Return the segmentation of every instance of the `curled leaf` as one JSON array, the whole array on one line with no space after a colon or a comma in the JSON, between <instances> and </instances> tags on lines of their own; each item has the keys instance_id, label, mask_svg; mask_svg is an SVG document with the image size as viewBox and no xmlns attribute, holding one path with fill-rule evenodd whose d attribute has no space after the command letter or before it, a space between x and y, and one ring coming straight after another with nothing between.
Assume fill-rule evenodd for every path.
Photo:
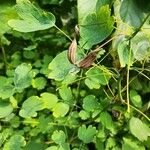
<instances>
[{"instance_id":1,"label":"curled leaf","mask_svg":"<svg viewBox=\"0 0 150 150\"><path fill-rule=\"evenodd\" d=\"M75 33L78 38L80 35L80 30L77 24L75 27Z\"/></svg>"},{"instance_id":2,"label":"curled leaf","mask_svg":"<svg viewBox=\"0 0 150 150\"><path fill-rule=\"evenodd\" d=\"M96 59L97 54L99 51L99 47L97 48L88 54L84 59L79 62L78 67L83 68L89 68L93 63Z\"/></svg>"},{"instance_id":3,"label":"curled leaf","mask_svg":"<svg viewBox=\"0 0 150 150\"><path fill-rule=\"evenodd\" d=\"M68 50L68 60L71 62L69 63L75 64L76 56L77 44L76 39L75 37L71 44Z\"/></svg>"}]
</instances>

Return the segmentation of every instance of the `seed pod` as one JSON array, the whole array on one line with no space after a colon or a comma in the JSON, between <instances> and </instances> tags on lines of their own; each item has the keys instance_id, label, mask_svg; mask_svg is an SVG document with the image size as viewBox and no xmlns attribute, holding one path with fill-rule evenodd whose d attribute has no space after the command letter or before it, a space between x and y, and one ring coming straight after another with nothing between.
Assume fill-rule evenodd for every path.
<instances>
[{"instance_id":1,"label":"seed pod","mask_svg":"<svg viewBox=\"0 0 150 150\"><path fill-rule=\"evenodd\" d=\"M75 64L76 59L76 55L77 45L76 38L74 38L74 39L69 47L68 52L68 60L71 62L69 63Z\"/></svg>"},{"instance_id":2,"label":"seed pod","mask_svg":"<svg viewBox=\"0 0 150 150\"><path fill-rule=\"evenodd\" d=\"M96 59L96 58L98 51L93 51L89 53L84 59L79 62L78 67L83 68L87 68L91 66Z\"/></svg>"}]
</instances>

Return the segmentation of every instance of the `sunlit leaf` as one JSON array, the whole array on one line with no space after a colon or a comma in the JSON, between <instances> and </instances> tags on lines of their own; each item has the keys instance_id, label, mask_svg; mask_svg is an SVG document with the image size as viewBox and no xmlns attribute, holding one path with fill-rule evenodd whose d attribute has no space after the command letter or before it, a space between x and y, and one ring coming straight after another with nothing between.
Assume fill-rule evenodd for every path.
<instances>
[{"instance_id":1,"label":"sunlit leaf","mask_svg":"<svg viewBox=\"0 0 150 150\"><path fill-rule=\"evenodd\" d=\"M108 84L110 77L111 79L111 74L108 69L103 66L98 66L94 67L90 69L86 72L86 75L87 79L86 77L85 84L91 89L99 89L101 85L105 85Z\"/></svg>"},{"instance_id":2,"label":"sunlit leaf","mask_svg":"<svg viewBox=\"0 0 150 150\"><path fill-rule=\"evenodd\" d=\"M68 74L75 73L79 71L79 68L78 68L70 63L68 59L67 58L67 51L65 51L61 53L56 56L49 65L49 67L48 67L51 72L49 73L48 77L52 79L54 79L60 81L64 79Z\"/></svg>"},{"instance_id":3,"label":"sunlit leaf","mask_svg":"<svg viewBox=\"0 0 150 150\"><path fill-rule=\"evenodd\" d=\"M53 27L55 24L55 18L53 14L45 12L39 8L35 7L29 0L17 0L17 3L16 8L17 12L21 19L12 19L8 21L8 25L14 29L20 32L31 32L39 30L44 30Z\"/></svg>"},{"instance_id":4,"label":"sunlit leaf","mask_svg":"<svg viewBox=\"0 0 150 150\"><path fill-rule=\"evenodd\" d=\"M37 111L41 110L45 108L44 103L40 98L36 96L31 96L33 97L30 97L26 100L23 102L22 107L19 113L20 116L25 118L36 117L37 115Z\"/></svg>"},{"instance_id":5,"label":"sunlit leaf","mask_svg":"<svg viewBox=\"0 0 150 150\"><path fill-rule=\"evenodd\" d=\"M126 149L134 150L138 149L141 150L145 150L144 146L139 145L139 143L135 141L124 137L123 140L124 141L122 146L122 150L128 150Z\"/></svg>"},{"instance_id":6,"label":"sunlit leaf","mask_svg":"<svg viewBox=\"0 0 150 150\"><path fill-rule=\"evenodd\" d=\"M38 77L32 80L32 86L37 89L40 90L44 89L46 85L46 79L43 77Z\"/></svg>"},{"instance_id":7,"label":"sunlit leaf","mask_svg":"<svg viewBox=\"0 0 150 150\"><path fill-rule=\"evenodd\" d=\"M64 103L61 102L57 103L53 109L53 116L57 118L59 117L63 117L68 113L69 109L69 105L68 105Z\"/></svg>"},{"instance_id":8,"label":"sunlit leaf","mask_svg":"<svg viewBox=\"0 0 150 150\"><path fill-rule=\"evenodd\" d=\"M32 66L30 64L22 63L22 64L18 66L15 70L14 79L15 88L19 90L26 88L31 85L32 77L33 79L33 74L31 70Z\"/></svg>"},{"instance_id":9,"label":"sunlit leaf","mask_svg":"<svg viewBox=\"0 0 150 150\"><path fill-rule=\"evenodd\" d=\"M130 132L141 141L146 141L148 137L149 135L150 137L150 131L149 127L145 124L139 119L134 117L133 116L130 120L129 124Z\"/></svg>"},{"instance_id":10,"label":"sunlit leaf","mask_svg":"<svg viewBox=\"0 0 150 150\"><path fill-rule=\"evenodd\" d=\"M57 131L54 131L52 135L52 139L55 143L60 144L64 143L66 139L66 137L65 133L61 130Z\"/></svg>"},{"instance_id":11,"label":"sunlit leaf","mask_svg":"<svg viewBox=\"0 0 150 150\"><path fill-rule=\"evenodd\" d=\"M55 106L58 101L58 99L56 95L49 93L45 92L41 94L41 99L42 99L44 103L46 108L51 109Z\"/></svg>"},{"instance_id":12,"label":"sunlit leaf","mask_svg":"<svg viewBox=\"0 0 150 150\"><path fill-rule=\"evenodd\" d=\"M110 15L110 13L109 6L102 6L98 11L97 13L92 13L87 16L84 20L80 26L80 31L81 39L80 44L85 46L83 47L88 49L92 47L92 46L101 42L108 37L111 33L113 29L114 20L113 19Z\"/></svg>"},{"instance_id":13,"label":"sunlit leaf","mask_svg":"<svg viewBox=\"0 0 150 150\"><path fill-rule=\"evenodd\" d=\"M22 150L22 149L25 145L26 143L24 137L20 135L13 135L10 139L4 146L3 150Z\"/></svg>"},{"instance_id":14,"label":"sunlit leaf","mask_svg":"<svg viewBox=\"0 0 150 150\"><path fill-rule=\"evenodd\" d=\"M10 103L6 101L0 101L0 118L6 117L7 116L13 111L13 107L12 107L11 103Z\"/></svg>"},{"instance_id":15,"label":"sunlit leaf","mask_svg":"<svg viewBox=\"0 0 150 150\"><path fill-rule=\"evenodd\" d=\"M124 42L120 42L118 46L118 52L120 64L121 67L125 67L126 65L130 65L131 66L133 62L133 54L131 49L130 51L130 48L128 44L128 41L122 41ZM130 58L130 62L129 60Z\"/></svg>"}]
</instances>

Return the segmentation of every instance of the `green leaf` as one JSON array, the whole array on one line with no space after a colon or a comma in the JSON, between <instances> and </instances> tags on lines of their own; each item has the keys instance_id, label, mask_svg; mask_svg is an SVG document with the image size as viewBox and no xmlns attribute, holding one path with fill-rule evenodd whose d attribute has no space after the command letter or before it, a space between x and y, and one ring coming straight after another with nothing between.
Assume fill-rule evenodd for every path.
<instances>
[{"instance_id":1,"label":"green leaf","mask_svg":"<svg viewBox=\"0 0 150 150\"><path fill-rule=\"evenodd\" d=\"M143 13L139 8L136 3L138 3L134 0L123 0L123 1L120 8L120 14L121 18L124 22L129 23L129 25L133 26L137 28L141 26L139 25L141 25L144 18L144 14Z\"/></svg>"},{"instance_id":2,"label":"green leaf","mask_svg":"<svg viewBox=\"0 0 150 150\"><path fill-rule=\"evenodd\" d=\"M32 86L37 89L40 90L44 89L46 85L46 79L43 77L38 77L32 80Z\"/></svg>"},{"instance_id":3,"label":"green leaf","mask_svg":"<svg viewBox=\"0 0 150 150\"><path fill-rule=\"evenodd\" d=\"M89 14L95 11L96 7L97 0L91 0L93 1L85 0L78 0L77 3L78 1L77 5L78 3L78 22L81 24L84 18Z\"/></svg>"},{"instance_id":4,"label":"green leaf","mask_svg":"<svg viewBox=\"0 0 150 150\"><path fill-rule=\"evenodd\" d=\"M19 113L20 116L24 118L36 117L37 115L37 111L41 110L45 108L44 106L44 102L38 97L36 96L32 96L30 97L26 100L23 102L22 107Z\"/></svg>"},{"instance_id":5,"label":"green leaf","mask_svg":"<svg viewBox=\"0 0 150 150\"><path fill-rule=\"evenodd\" d=\"M86 77L85 84L91 89L99 89L101 85L105 85L108 84L109 80L110 79L112 74L111 74L109 70L103 66L97 66L95 67L94 67L90 69L86 72Z\"/></svg>"},{"instance_id":6,"label":"green leaf","mask_svg":"<svg viewBox=\"0 0 150 150\"><path fill-rule=\"evenodd\" d=\"M0 88L0 96L2 99L6 99L10 97L14 94L15 90L15 89L13 85L6 85Z\"/></svg>"},{"instance_id":7,"label":"green leaf","mask_svg":"<svg viewBox=\"0 0 150 150\"><path fill-rule=\"evenodd\" d=\"M124 137L123 140L122 150L138 150L136 149L141 150L145 150L144 146L137 145L139 144L135 141Z\"/></svg>"},{"instance_id":8,"label":"green leaf","mask_svg":"<svg viewBox=\"0 0 150 150\"><path fill-rule=\"evenodd\" d=\"M63 51L63 52L57 55L49 65L49 67L48 67L50 70L51 71L48 76L49 78L54 79L60 81L64 79L67 75L73 73L77 73L79 70L80 69L70 63L67 58L67 51Z\"/></svg>"},{"instance_id":9,"label":"green leaf","mask_svg":"<svg viewBox=\"0 0 150 150\"><path fill-rule=\"evenodd\" d=\"M31 85L32 77L33 79L33 74L31 70L31 68L32 68L30 64L22 63L22 64L18 66L15 70L14 79L15 88L19 90L26 88Z\"/></svg>"},{"instance_id":10,"label":"green leaf","mask_svg":"<svg viewBox=\"0 0 150 150\"><path fill-rule=\"evenodd\" d=\"M131 66L133 62L133 54L131 50L130 49L127 41L122 41L124 42L120 42L118 46L118 51L119 59L121 67L125 67L126 65L130 65ZM129 62L129 57L130 59L130 64L128 64ZM130 52L131 51L131 55Z\"/></svg>"},{"instance_id":11,"label":"green leaf","mask_svg":"<svg viewBox=\"0 0 150 150\"><path fill-rule=\"evenodd\" d=\"M5 33L9 31L10 29L10 28L7 23L8 21L9 20L13 18L16 18L17 16L15 9L13 8L11 2L7 3L8 2L5 3L0 5L0 37Z\"/></svg>"},{"instance_id":12,"label":"green leaf","mask_svg":"<svg viewBox=\"0 0 150 150\"><path fill-rule=\"evenodd\" d=\"M148 137L149 135L150 137L150 131L149 127L145 124L139 119L134 117L133 116L130 120L129 125L130 132L141 141L146 141Z\"/></svg>"},{"instance_id":13,"label":"green leaf","mask_svg":"<svg viewBox=\"0 0 150 150\"><path fill-rule=\"evenodd\" d=\"M81 125L83 126L79 127L78 131L78 135L79 139L83 141L84 143L88 143L92 142L94 137L96 133L96 128L95 127L91 127L93 126L91 125L86 128L86 126L85 125Z\"/></svg>"},{"instance_id":14,"label":"green leaf","mask_svg":"<svg viewBox=\"0 0 150 150\"><path fill-rule=\"evenodd\" d=\"M106 150L108 150L114 148L116 144L116 140L115 139L110 137L110 138L107 139L106 144Z\"/></svg>"},{"instance_id":15,"label":"green leaf","mask_svg":"<svg viewBox=\"0 0 150 150\"><path fill-rule=\"evenodd\" d=\"M26 146L25 146L23 150L35 150L33 149L38 150L45 150L47 147L45 143L43 143L45 142L41 140L41 136L40 138L30 139Z\"/></svg>"},{"instance_id":16,"label":"green leaf","mask_svg":"<svg viewBox=\"0 0 150 150\"><path fill-rule=\"evenodd\" d=\"M102 6L97 13L92 13L87 16L84 20L80 26L80 33L81 37L80 44L84 45L84 48L88 49L92 47L92 46L101 42L108 37L111 33L113 29L114 20L113 19L110 15L110 10L108 5L106 6Z\"/></svg>"},{"instance_id":17,"label":"green leaf","mask_svg":"<svg viewBox=\"0 0 150 150\"><path fill-rule=\"evenodd\" d=\"M17 12L21 19L12 19L8 21L8 25L14 29L20 32L31 32L39 30L44 30L52 27L55 26L55 18L53 14L45 12L39 8L35 7L29 0L17 0L17 3L16 8Z\"/></svg>"},{"instance_id":18,"label":"green leaf","mask_svg":"<svg viewBox=\"0 0 150 150\"><path fill-rule=\"evenodd\" d=\"M56 146L51 146L46 149L47 150L58 150L60 149Z\"/></svg>"},{"instance_id":19,"label":"green leaf","mask_svg":"<svg viewBox=\"0 0 150 150\"><path fill-rule=\"evenodd\" d=\"M59 89L59 93L62 99L66 102L72 105L73 103L73 97L72 92L70 87L64 86Z\"/></svg>"},{"instance_id":20,"label":"green leaf","mask_svg":"<svg viewBox=\"0 0 150 150\"><path fill-rule=\"evenodd\" d=\"M58 101L58 99L56 95L49 93L45 92L40 95L43 102L44 102L45 106L45 108L51 109L55 106Z\"/></svg>"},{"instance_id":21,"label":"green leaf","mask_svg":"<svg viewBox=\"0 0 150 150\"><path fill-rule=\"evenodd\" d=\"M135 90L130 90L130 98L132 102L134 105L135 106L139 108L143 107L142 106L142 102L141 97Z\"/></svg>"},{"instance_id":22,"label":"green leaf","mask_svg":"<svg viewBox=\"0 0 150 150\"><path fill-rule=\"evenodd\" d=\"M112 119L112 118L109 113L105 112L102 112L100 115L100 120L104 127L109 130L114 134L116 133L116 129L114 125L114 123Z\"/></svg>"},{"instance_id":23,"label":"green leaf","mask_svg":"<svg viewBox=\"0 0 150 150\"><path fill-rule=\"evenodd\" d=\"M60 144L65 143L66 137L65 133L61 130L57 131L57 130L53 132L52 137L51 137L54 142L58 144Z\"/></svg>"},{"instance_id":24,"label":"green leaf","mask_svg":"<svg viewBox=\"0 0 150 150\"><path fill-rule=\"evenodd\" d=\"M2 150L22 150L22 147L24 147L26 143L24 137L20 135L15 135L11 136L10 140L4 145L4 149Z\"/></svg>"},{"instance_id":25,"label":"green leaf","mask_svg":"<svg viewBox=\"0 0 150 150\"><path fill-rule=\"evenodd\" d=\"M145 60L149 60L150 56L150 37L148 37L147 33L142 31L141 32L137 32L139 33L131 40L131 46L133 50L133 55L136 60L140 61Z\"/></svg>"},{"instance_id":26,"label":"green leaf","mask_svg":"<svg viewBox=\"0 0 150 150\"><path fill-rule=\"evenodd\" d=\"M55 107L54 106L52 112L53 110L53 116L57 118L59 117L63 117L68 113L69 109L69 105L68 105L64 103L60 102L56 104Z\"/></svg>"},{"instance_id":27,"label":"green leaf","mask_svg":"<svg viewBox=\"0 0 150 150\"><path fill-rule=\"evenodd\" d=\"M12 113L13 109L12 105L10 105L12 104L6 101L2 101L1 99L0 104L0 118L3 118L7 116Z\"/></svg>"},{"instance_id":28,"label":"green leaf","mask_svg":"<svg viewBox=\"0 0 150 150\"><path fill-rule=\"evenodd\" d=\"M90 118L90 113L84 110L81 110L79 113L79 117L83 120L85 120L89 118Z\"/></svg>"},{"instance_id":29,"label":"green leaf","mask_svg":"<svg viewBox=\"0 0 150 150\"><path fill-rule=\"evenodd\" d=\"M86 96L83 100L83 107L85 110L90 112L91 111L92 112L98 108L99 104L97 101L97 100L94 95L90 95Z\"/></svg>"}]
</instances>

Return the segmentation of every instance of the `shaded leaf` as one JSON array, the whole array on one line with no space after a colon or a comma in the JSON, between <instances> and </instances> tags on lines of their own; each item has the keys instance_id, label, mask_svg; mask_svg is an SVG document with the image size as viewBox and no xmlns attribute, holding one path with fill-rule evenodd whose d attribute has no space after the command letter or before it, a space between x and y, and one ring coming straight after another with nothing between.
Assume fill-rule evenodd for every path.
<instances>
[{"instance_id":1,"label":"shaded leaf","mask_svg":"<svg viewBox=\"0 0 150 150\"><path fill-rule=\"evenodd\" d=\"M132 102L134 105L135 106L139 108L143 107L142 106L142 102L141 97L135 90L131 90L130 93L130 98Z\"/></svg>"},{"instance_id":2,"label":"shaded leaf","mask_svg":"<svg viewBox=\"0 0 150 150\"><path fill-rule=\"evenodd\" d=\"M146 141L148 137L149 135L150 137L150 131L149 127L145 124L139 119L134 117L133 116L130 120L129 124L130 132L141 141Z\"/></svg>"},{"instance_id":3,"label":"shaded leaf","mask_svg":"<svg viewBox=\"0 0 150 150\"><path fill-rule=\"evenodd\" d=\"M109 113L105 112L102 112L100 115L100 120L104 127L109 130L114 134L116 133L116 131L113 120L112 119L112 118Z\"/></svg>"},{"instance_id":4,"label":"shaded leaf","mask_svg":"<svg viewBox=\"0 0 150 150\"><path fill-rule=\"evenodd\" d=\"M97 100L94 95L90 95L86 96L83 100L83 108L88 111L93 111L98 108L99 102L98 104Z\"/></svg>"},{"instance_id":5,"label":"shaded leaf","mask_svg":"<svg viewBox=\"0 0 150 150\"><path fill-rule=\"evenodd\" d=\"M63 87L59 89L59 93L62 99L66 102L72 105L74 101L73 102L74 99L72 93L71 88L66 86L63 86Z\"/></svg>"},{"instance_id":6,"label":"shaded leaf","mask_svg":"<svg viewBox=\"0 0 150 150\"><path fill-rule=\"evenodd\" d=\"M120 14L121 18L124 22L128 23L132 26L136 27L137 28L141 25L144 18L144 14L143 13L139 8L136 3L138 3L134 0L123 0L122 5L121 3Z\"/></svg>"},{"instance_id":7,"label":"shaded leaf","mask_svg":"<svg viewBox=\"0 0 150 150\"><path fill-rule=\"evenodd\" d=\"M14 29L20 32L32 32L34 31L47 29L52 27L55 26L55 18L53 14L45 12L39 8L35 7L29 0L17 0L17 3L16 8L17 12L21 19L12 19L8 21L8 25Z\"/></svg>"},{"instance_id":8,"label":"shaded leaf","mask_svg":"<svg viewBox=\"0 0 150 150\"><path fill-rule=\"evenodd\" d=\"M91 126L91 125L86 128L85 124L84 126L83 124L80 128L79 126L78 133L78 138L84 142L84 143L88 143L92 142L94 137L96 133L96 128Z\"/></svg>"}]
</instances>

